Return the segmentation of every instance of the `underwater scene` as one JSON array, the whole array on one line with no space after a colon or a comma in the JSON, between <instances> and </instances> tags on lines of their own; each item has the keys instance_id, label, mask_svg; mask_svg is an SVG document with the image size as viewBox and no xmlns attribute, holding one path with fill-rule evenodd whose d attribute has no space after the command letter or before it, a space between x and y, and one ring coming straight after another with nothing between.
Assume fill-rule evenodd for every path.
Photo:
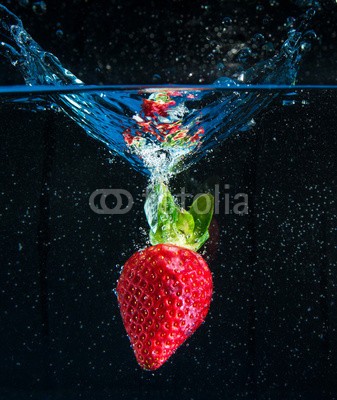
<instances>
[{"instance_id":1,"label":"underwater scene","mask_svg":"<svg viewBox=\"0 0 337 400\"><path fill-rule=\"evenodd\" d=\"M336 207L337 115L337 4L334 0L188 1L175 0L166 4L153 1L63 1L3 0L0 5L0 178L1 254L0 292L0 399L211 399L337 399L337 211Z\"/></svg>"}]
</instances>

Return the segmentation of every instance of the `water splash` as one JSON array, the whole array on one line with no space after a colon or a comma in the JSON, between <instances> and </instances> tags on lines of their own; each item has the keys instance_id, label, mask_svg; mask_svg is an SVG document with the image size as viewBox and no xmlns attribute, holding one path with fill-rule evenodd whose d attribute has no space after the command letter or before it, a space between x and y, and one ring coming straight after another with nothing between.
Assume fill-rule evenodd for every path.
<instances>
[{"instance_id":1,"label":"water splash","mask_svg":"<svg viewBox=\"0 0 337 400\"><path fill-rule=\"evenodd\" d=\"M88 135L104 143L112 151L129 161L136 170L150 176L154 179L165 179L187 168L207 154L209 150L217 146L232 133L247 130L253 125L253 118L270 104L281 91L257 91L249 90L250 85L291 85L295 83L300 63L304 54L310 49L310 41L316 36L309 28L309 24L316 11L315 7L310 8L300 19L296 28L291 24L288 36L278 52L272 57L257 64L232 78L220 78L212 85L191 88L153 87L118 90L99 90L92 92L61 93L60 89L67 85L84 85L82 81L62 66L59 60L52 54L43 50L25 30L20 20L6 8L0 5L0 54L4 55L21 73L28 86L47 85L55 87L55 91L43 96L30 97L24 96L19 100L23 103L51 104L64 112L84 129ZM8 98L1 98L0 102L10 101Z\"/></svg>"}]
</instances>

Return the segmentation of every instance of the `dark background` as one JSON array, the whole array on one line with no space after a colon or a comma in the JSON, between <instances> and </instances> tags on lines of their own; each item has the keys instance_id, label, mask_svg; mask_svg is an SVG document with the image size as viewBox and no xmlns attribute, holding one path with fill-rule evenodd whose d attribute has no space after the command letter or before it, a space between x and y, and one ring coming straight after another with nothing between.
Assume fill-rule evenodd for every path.
<instances>
[{"instance_id":1,"label":"dark background","mask_svg":"<svg viewBox=\"0 0 337 400\"><path fill-rule=\"evenodd\" d=\"M1 194L0 295L0 399L120 399L337 399L337 314L336 295L337 275L336 234L336 94L332 91L307 91L300 96L310 104L281 107L278 101L258 119L254 130L231 137L210 157L176 178L172 185L177 192L181 185L194 192L207 181L219 181L222 195L218 223L220 234L218 247L206 253L214 276L215 294L207 321L164 367L155 373L143 372L137 366L122 325L113 289L121 266L129 256L146 242L142 194L148 182L118 158L110 164L111 155L99 143L89 138L67 117L53 112L34 113L3 106L0 111L1 124L0 173ZM231 16L240 31L232 31L233 43L223 43L224 47L247 41L261 29L272 32L271 40L278 44L284 33L280 27L289 15L297 16L302 10L292 2L283 2L278 5L262 2L264 12L256 12L257 2L216 2L199 4L173 1L160 5L154 2L105 1L49 2L46 13L39 16L32 9L11 1L11 9L21 16L27 29L42 46L58 55L63 64L88 83L183 82L210 82L219 74L213 69L220 60L207 58L205 30L220 26L225 16ZM314 23L321 42L316 44L301 69L299 81L307 83L335 83L336 49L333 2L327 2ZM121 216L99 216L90 210L87 200L94 189L107 187L128 189L137 201L131 213ZM249 215L224 215L224 184L230 185L230 196L242 191L249 194ZM5 63L1 68L2 83L18 83L21 79ZM260 18L268 14L272 21L262 26ZM64 36L55 33L61 26Z\"/></svg>"},{"instance_id":2,"label":"dark background","mask_svg":"<svg viewBox=\"0 0 337 400\"><path fill-rule=\"evenodd\" d=\"M58 56L62 64L86 83L124 84L137 83L210 83L220 76L229 75L232 71L229 65L239 62L228 55L229 51L242 45L252 48L256 56L248 60L248 64L267 57L278 50L289 29L288 18L297 18L309 8L303 5L311 3L315 0L286 0L196 1L171 0L166 2L149 0L99 0L77 0L67 1L47 0L45 11L36 5L42 2L30 0L2 0L2 4L6 5L23 20L24 25L28 31L43 48ZM322 0L320 13L313 19L311 26L318 34L318 40L313 42L313 50L307 57L299 78L299 83L336 83L337 53L335 42L337 33L336 2L332 0ZM21 77L13 75L6 67L0 74L2 84L19 82ZM264 34L265 40L254 49L254 34Z\"/></svg>"}]
</instances>

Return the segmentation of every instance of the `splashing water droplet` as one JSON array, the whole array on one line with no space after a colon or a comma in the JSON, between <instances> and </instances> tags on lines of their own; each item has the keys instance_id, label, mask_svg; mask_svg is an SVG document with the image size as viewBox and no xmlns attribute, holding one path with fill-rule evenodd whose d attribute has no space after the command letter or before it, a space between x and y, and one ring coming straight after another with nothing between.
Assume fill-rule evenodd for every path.
<instances>
[{"instance_id":1,"label":"splashing water droplet","mask_svg":"<svg viewBox=\"0 0 337 400\"><path fill-rule=\"evenodd\" d=\"M311 50L312 45L308 42L302 42L300 47L302 51L303 52L307 52Z\"/></svg>"},{"instance_id":2,"label":"splashing water droplet","mask_svg":"<svg viewBox=\"0 0 337 400\"><path fill-rule=\"evenodd\" d=\"M47 6L45 2L43 1L38 1L34 3L33 4L32 8L34 12L34 13L40 16L44 15L45 14L47 10Z\"/></svg>"},{"instance_id":3,"label":"splashing water droplet","mask_svg":"<svg viewBox=\"0 0 337 400\"><path fill-rule=\"evenodd\" d=\"M296 100L283 100L282 103L283 106L292 106L296 105Z\"/></svg>"}]
</instances>

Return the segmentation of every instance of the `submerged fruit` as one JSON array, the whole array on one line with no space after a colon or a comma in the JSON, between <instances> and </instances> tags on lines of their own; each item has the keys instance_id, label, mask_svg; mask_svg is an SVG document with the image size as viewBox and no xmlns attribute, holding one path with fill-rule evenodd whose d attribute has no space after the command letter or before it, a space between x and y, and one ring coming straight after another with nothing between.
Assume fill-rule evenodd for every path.
<instances>
[{"instance_id":1,"label":"submerged fruit","mask_svg":"<svg viewBox=\"0 0 337 400\"><path fill-rule=\"evenodd\" d=\"M211 300L213 287L211 273L204 259L197 252L170 244L159 244L135 253L125 264L117 285L117 293L120 310L125 328L129 336L135 355L140 366L147 370L154 370L160 367L176 350L203 322L208 312Z\"/></svg>"}]
</instances>

